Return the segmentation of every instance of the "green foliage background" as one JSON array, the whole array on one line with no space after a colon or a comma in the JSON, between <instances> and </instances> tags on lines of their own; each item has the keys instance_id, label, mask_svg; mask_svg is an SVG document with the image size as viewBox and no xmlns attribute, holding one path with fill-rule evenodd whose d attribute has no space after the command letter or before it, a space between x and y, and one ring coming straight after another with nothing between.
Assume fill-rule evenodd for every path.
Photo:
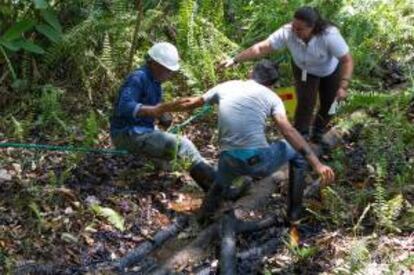
<instances>
[{"instance_id":1,"label":"green foliage background","mask_svg":"<svg viewBox=\"0 0 414 275\"><path fill-rule=\"evenodd\" d=\"M411 107L414 111L414 78L413 73L414 53L414 2L410 0L291 0L174 0L170 1L150 0L74 0L67 1L42 0L3 0L0 4L0 128L0 138L10 141L30 142L33 138L37 142L98 146L103 132L108 136L108 122L115 96L123 78L133 69L143 64L147 49L156 41L168 41L177 45L182 59L182 68L178 76L164 85L166 100L181 96L199 94L216 84L227 79L245 78L249 68L248 63L231 70L220 71L215 68L219 61L265 38L292 18L295 9L303 5L318 7L322 14L338 26L349 45L355 61L354 81L351 86L353 93L335 122L346 131L362 124L358 146L365 148L363 161L360 168L365 173L364 188L357 189L354 182L349 182L349 174L354 172L345 147L332 152L331 164L337 173L337 185L322 190L324 204L313 212L317 218L328 223L332 229L347 228L356 236L368 228L379 233L396 233L413 230L413 206L404 195L410 190L414 177L413 169L414 135L412 124L406 117L406 110ZM382 63L391 60L401 63L410 87L402 94L391 94L383 89L384 73ZM371 248L374 241L362 239L348 255L348 264L339 273L355 273L370 259L367 255L368 242ZM291 85L290 58L286 50L271 56L280 63L283 85ZM366 116L354 118L348 114L363 109L367 112ZM37 211L34 203L32 210Z\"/></svg>"}]
</instances>

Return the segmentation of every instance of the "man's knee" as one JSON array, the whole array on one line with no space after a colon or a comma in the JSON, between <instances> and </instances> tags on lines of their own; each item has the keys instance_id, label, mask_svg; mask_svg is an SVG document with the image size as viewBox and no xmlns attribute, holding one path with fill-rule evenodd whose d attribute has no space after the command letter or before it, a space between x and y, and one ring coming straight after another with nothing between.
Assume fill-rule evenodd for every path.
<instances>
[{"instance_id":1,"label":"man's knee","mask_svg":"<svg viewBox=\"0 0 414 275\"><path fill-rule=\"evenodd\" d=\"M180 137L180 146L188 148L189 147L195 147L195 146L192 141L185 136L181 136L183 137Z\"/></svg>"}]
</instances>

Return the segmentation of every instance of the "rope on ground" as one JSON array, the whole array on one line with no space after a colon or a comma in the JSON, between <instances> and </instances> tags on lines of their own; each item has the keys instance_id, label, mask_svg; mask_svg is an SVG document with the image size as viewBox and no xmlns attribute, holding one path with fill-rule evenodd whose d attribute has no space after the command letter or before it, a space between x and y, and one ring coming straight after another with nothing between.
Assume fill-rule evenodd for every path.
<instances>
[{"instance_id":1,"label":"rope on ground","mask_svg":"<svg viewBox=\"0 0 414 275\"><path fill-rule=\"evenodd\" d=\"M102 154L123 155L127 155L129 151L123 150L112 149L102 148L78 147L70 145L62 146L56 145L36 144L14 143L6 143L0 143L0 148L16 148L25 149L57 151L68 152L74 152L93 153ZM182 128L186 127L189 124L196 119L197 119L206 115L212 111L212 107L208 105L205 105L186 120L181 123L169 128L167 132L175 133L175 134L180 132Z\"/></svg>"},{"instance_id":2,"label":"rope on ground","mask_svg":"<svg viewBox=\"0 0 414 275\"><path fill-rule=\"evenodd\" d=\"M190 116L188 119L181 123L169 128L167 131L175 134L179 132L180 132L181 129L185 127L193 121L210 113L213 109L211 105L206 105L199 109L194 112L194 115Z\"/></svg>"}]
</instances>

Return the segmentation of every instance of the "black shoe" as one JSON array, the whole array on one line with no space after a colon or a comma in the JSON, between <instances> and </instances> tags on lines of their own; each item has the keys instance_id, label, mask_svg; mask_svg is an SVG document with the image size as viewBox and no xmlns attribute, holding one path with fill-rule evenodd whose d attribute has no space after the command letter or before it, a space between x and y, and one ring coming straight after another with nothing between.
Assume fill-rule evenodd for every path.
<instances>
[{"instance_id":1,"label":"black shoe","mask_svg":"<svg viewBox=\"0 0 414 275\"><path fill-rule=\"evenodd\" d=\"M305 184L305 168L300 169L298 168L294 168L290 163L289 172L289 186L287 204L287 218L290 224L297 223L302 219L304 211L303 202L303 196Z\"/></svg>"},{"instance_id":2,"label":"black shoe","mask_svg":"<svg viewBox=\"0 0 414 275\"><path fill-rule=\"evenodd\" d=\"M190 172L189 170L190 175L201 188L204 192L207 192L213 184L213 183L215 179L216 172L214 168L210 165L205 162L201 162L191 167Z\"/></svg>"},{"instance_id":3,"label":"black shoe","mask_svg":"<svg viewBox=\"0 0 414 275\"><path fill-rule=\"evenodd\" d=\"M198 215L197 220L200 224L205 224L211 222L216 211L219 207L223 197L223 192L224 188L218 184L214 183L206 195L200 208L200 211Z\"/></svg>"}]
</instances>

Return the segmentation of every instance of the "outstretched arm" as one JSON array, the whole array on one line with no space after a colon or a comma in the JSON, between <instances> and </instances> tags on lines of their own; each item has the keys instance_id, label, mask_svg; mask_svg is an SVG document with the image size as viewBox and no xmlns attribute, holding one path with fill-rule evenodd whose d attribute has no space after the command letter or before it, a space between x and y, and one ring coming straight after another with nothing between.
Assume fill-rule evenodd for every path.
<instances>
[{"instance_id":1,"label":"outstretched arm","mask_svg":"<svg viewBox=\"0 0 414 275\"><path fill-rule=\"evenodd\" d=\"M158 117L165 113L172 112L179 112L188 111L200 107L205 103L202 97L188 97L186 98L181 98L171 102L167 102L158 104L154 106L142 106L137 114L140 116L147 116Z\"/></svg>"},{"instance_id":2,"label":"outstretched arm","mask_svg":"<svg viewBox=\"0 0 414 275\"><path fill-rule=\"evenodd\" d=\"M328 166L322 164L312 150L309 145L305 140L299 133L290 123L285 115L279 114L274 115L274 120L278 128L282 134L293 147L307 160L312 167L320 176L323 182L330 182L334 180L334 173L332 169Z\"/></svg>"},{"instance_id":3,"label":"outstretched arm","mask_svg":"<svg viewBox=\"0 0 414 275\"><path fill-rule=\"evenodd\" d=\"M245 50L244 50L235 56L234 58L223 61L220 65L220 67L224 67L227 68L234 65L234 64L239 63L261 57L268 54L273 51L270 41L267 39L257 43Z\"/></svg>"}]
</instances>

